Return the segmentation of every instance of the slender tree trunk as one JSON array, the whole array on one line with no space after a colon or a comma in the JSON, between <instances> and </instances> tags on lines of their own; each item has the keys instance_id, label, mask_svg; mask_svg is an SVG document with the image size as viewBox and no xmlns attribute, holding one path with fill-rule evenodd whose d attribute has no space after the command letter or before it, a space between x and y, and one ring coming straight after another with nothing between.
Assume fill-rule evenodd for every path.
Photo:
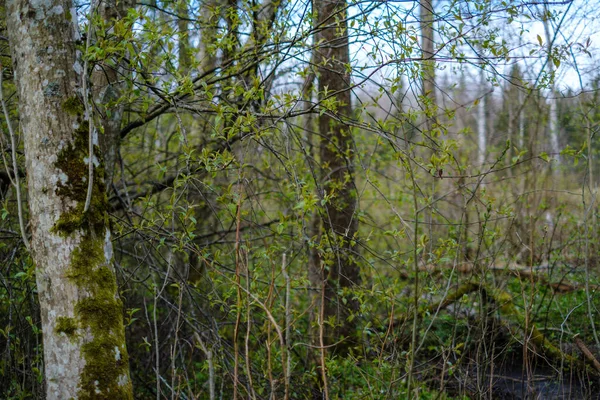
<instances>
[{"instance_id":1,"label":"slender tree trunk","mask_svg":"<svg viewBox=\"0 0 600 400\"><path fill-rule=\"evenodd\" d=\"M512 164L512 159L514 155L514 149L517 145L520 150L524 144L523 131L524 128L523 121L524 110L523 99L522 79L519 67L515 64L511 71L510 79L507 83L507 89L505 90L503 99L505 106L508 110L508 138L510 145L506 155L507 160L506 165ZM511 178L514 174L513 168L509 168L506 173Z\"/></svg>"},{"instance_id":2,"label":"slender tree trunk","mask_svg":"<svg viewBox=\"0 0 600 400\"><path fill-rule=\"evenodd\" d=\"M109 192L113 179L121 140L120 133L124 112L124 103L106 106L111 103L116 102L120 96L124 85L124 79L127 73L123 61L115 66L105 62L99 63L94 70L91 78L93 85L95 103L99 112L99 119L102 129L102 134L98 137L104 159L105 177L106 187ZM128 9L134 6L134 2L130 0L103 0L99 7L99 12L107 28L112 27L116 21L126 16Z\"/></svg>"},{"instance_id":3,"label":"slender tree trunk","mask_svg":"<svg viewBox=\"0 0 600 400\"><path fill-rule=\"evenodd\" d=\"M436 140L435 127L437 123L437 105L435 75L434 44L434 13L432 0L420 0L420 18L421 40L422 60L421 65L422 97L424 117L423 136L424 141L428 138L435 143ZM424 213L424 223L428 227L429 247L426 251L432 251L433 244L437 241L433 227L433 214L432 209L430 206ZM431 197L435 199L438 189L438 181L434 179L431 183Z\"/></svg>"},{"instance_id":4,"label":"slender tree trunk","mask_svg":"<svg viewBox=\"0 0 600 400\"><path fill-rule=\"evenodd\" d=\"M512 150L515 145L514 141L516 129L515 128L516 122L515 118L516 112L519 108L519 105L514 97L513 93L518 90L518 89L513 86L514 85L510 80L507 84L508 88L504 91L503 102L505 107L507 107L508 111L507 139L510 144L506 154L506 160L505 164L509 166L512 162L512 158L513 152ZM512 168L508 168L507 173L509 177L513 176Z\"/></svg>"},{"instance_id":5,"label":"slender tree trunk","mask_svg":"<svg viewBox=\"0 0 600 400\"><path fill-rule=\"evenodd\" d=\"M525 114L524 110L525 106L524 101L524 95L522 90L519 90L518 99L520 107L519 109L518 122L519 144L519 149L523 149L525 142Z\"/></svg>"},{"instance_id":6,"label":"slender tree trunk","mask_svg":"<svg viewBox=\"0 0 600 400\"><path fill-rule=\"evenodd\" d=\"M343 121L349 118L352 112L351 106L350 75L348 71L349 55L346 16L346 3L342 0L318 0L313 3L317 14L316 54L318 66L318 99L322 106L324 101L334 99L336 104L320 115L318 122L319 132L321 137L320 154L323 197L327 196L323 225L325 229L323 235L332 250L332 259L325 260L326 267L322 271L322 278L325 282L325 302L324 319L334 318L337 327L328 330L325 340L327 345L339 341L344 337L349 338L338 349L346 348L351 344L355 329L355 323L348 320L350 314L357 311L358 303L349 295L343 300L341 293L344 288L351 288L360 283L360 271L355 259L355 248L354 241L358 230L357 197L353 174L354 150L350 128Z\"/></svg>"},{"instance_id":7,"label":"slender tree trunk","mask_svg":"<svg viewBox=\"0 0 600 400\"><path fill-rule=\"evenodd\" d=\"M432 0L420 0L420 21L421 35L422 65L422 97L429 99L425 109L426 113L426 129L431 130L433 123L432 113L436 112L435 107L436 103L435 80L434 44L433 19L433 9Z\"/></svg>"},{"instance_id":8,"label":"slender tree trunk","mask_svg":"<svg viewBox=\"0 0 600 400\"><path fill-rule=\"evenodd\" d=\"M19 99L19 111L25 152L32 234L31 246L33 259L37 267L36 274L42 321L47 399L132 399L132 393L125 340L121 301L118 296L114 267L103 174L99 159L94 156L93 195L89 211L83 212L88 186L88 122L84 112L81 90L83 68L76 55L76 43L79 39L75 5L69 0L49 0L41 3L22 0L9 0L7 4L7 29L11 46Z\"/></svg>"},{"instance_id":9,"label":"slender tree trunk","mask_svg":"<svg viewBox=\"0 0 600 400\"><path fill-rule=\"evenodd\" d=\"M190 55L189 50L190 44L188 28L189 20L188 4L187 0L181 0L177 7L179 17L177 22L178 30L178 59L179 71L183 76L189 71L190 63Z\"/></svg>"},{"instance_id":10,"label":"slender tree trunk","mask_svg":"<svg viewBox=\"0 0 600 400\"><path fill-rule=\"evenodd\" d=\"M208 0L203 2L200 8L200 17L201 29L198 47L197 57L199 73L202 75L207 73L215 68L216 62L216 58L215 51L210 49L211 45L215 44L217 32L217 21L219 18L213 16L220 2L219 0Z\"/></svg>"},{"instance_id":11,"label":"slender tree trunk","mask_svg":"<svg viewBox=\"0 0 600 400\"><path fill-rule=\"evenodd\" d=\"M549 16L550 14L546 6L544 6L545 15L543 19L543 23L546 39L546 43L548 55L547 62L548 73L551 77L549 105L549 122L548 127L550 139L551 152L556 160L558 166L560 166L561 162L559 141L558 134L558 118L557 103L554 72L555 74L554 63L552 55L552 44L554 34L550 25ZM553 173L557 174L559 170L558 168L553 168Z\"/></svg>"},{"instance_id":12,"label":"slender tree trunk","mask_svg":"<svg viewBox=\"0 0 600 400\"><path fill-rule=\"evenodd\" d=\"M306 136L307 148L307 157L308 167L315 175L319 173L319 167L317 163L318 157L315 153L314 145L315 139L313 134L314 130L314 115L309 111L312 105L315 88L316 75L313 69L305 79L302 90L303 110L306 114L304 122L304 131ZM308 278L311 286L310 301L312 305L310 319L310 324L315 325L318 318L319 307L313 307L319 305L320 291L317 290L322 284L321 260L317 246L307 246L308 266ZM308 236L315 242L319 242L321 237L321 220L318 214L318 210L314 210L306 228ZM311 59L311 66L317 65L316 57L317 53L314 50ZM317 346L316 338L313 335L313 345Z\"/></svg>"},{"instance_id":13,"label":"slender tree trunk","mask_svg":"<svg viewBox=\"0 0 600 400\"><path fill-rule=\"evenodd\" d=\"M487 99L485 94L486 90L485 72L481 68L480 73L480 89L483 93L481 98L479 99L478 110L478 119L477 123L478 129L478 160L481 171L483 172L486 159L487 145L487 129L486 106Z\"/></svg>"}]
</instances>

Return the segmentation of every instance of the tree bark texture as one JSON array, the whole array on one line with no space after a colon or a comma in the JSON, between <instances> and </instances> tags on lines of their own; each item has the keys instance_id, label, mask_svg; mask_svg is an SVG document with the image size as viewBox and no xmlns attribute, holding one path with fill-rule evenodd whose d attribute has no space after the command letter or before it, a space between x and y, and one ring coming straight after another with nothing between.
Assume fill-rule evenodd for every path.
<instances>
[{"instance_id":1,"label":"tree bark texture","mask_svg":"<svg viewBox=\"0 0 600 400\"><path fill-rule=\"evenodd\" d=\"M71 0L8 0L7 5L7 29L12 52L19 101L18 106L25 153L32 235L31 246L33 259L37 267L36 274L42 321L47 399L132 399L132 393L125 340L121 300L118 296L109 228L104 180L99 148L95 145L93 193L90 209L83 213L88 184L88 122L84 112L81 88L83 67L79 60L76 44L79 39L76 10Z\"/></svg>"},{"instance_id":2,"label":"tree bark texture","mask_svg":"<svg viewBox=\"0 0 600 400\"><path fill-rule=\"evenodd\" d=\"M119 100L124 84L124 78L127 74L124 61L116 61L116 65L104 61L96 65L91 78L93 85L95 103L100 113L99 120L103 132L99 137L101 150L104 158L105 180L108 192L113 180L115 168L118 157L118 151L121 139L120 133L124 112L124 104L111 104ZM99 6L99 11L105 27L111 30L115 22L127 15L128 9L134 6L134 2L130 0L102 0Z\"/></svg>"},{"instance_id":3,"label":"tree bark texture","mask_svg":"<svg viewBox=\"0 0 600 400\"><path fill-rule=\"evenodd\" d=\"M433 29L434 17L432 0L420 0L420 19L421 35L422 65L422 94L424 98L430 99L431 112L436 112L435 107L436 102L435 83L435 72L434 47L434 33ZM427 129L431 129L431 121L427 121Z\"/></svg>"},{"instance_id":4,"label":"tree bark texture","mask_svg":"<svg viewBox=\"0 0 600 400\"><path fill-rule=\"evenodd\" d=\"M190 46L189 33L188 31L189 17L188 5L186 1L180 1L177 7L177 12L179 17L177 21L178 31L178 67L180 74L185 75L189 71L191 60L189 51Z\"/></svg>"},{"instance_id":5,"label":"tree bark texture","mask_svg":"<svg viewBox=\"0 0 600 400\"><path fill-rule=\"evenodd\" d=\"M354 243L358 229L357 202L357 193L353 177L354 147L350 128L345 122L352 115L349 64L349 56L346 3L342 0L318 0L313 3L317 14L316 59L318 66L318 91L319 103L328 110L319 116L320 151L321 171L323 197L327 198L323 220L324 230L323 239L327 241L330 252L326 252L322 277L325 282L324 320L334 317L337 328L328 330L326 339L327 345L340 341L342 337L351 338L354 332L355 324L347 319L350 314L358 311L358 303L351 294L343 294L345 289L352 288L360 283L360 271L355 259L356 248Z\"/></svg>"}]
</instances>

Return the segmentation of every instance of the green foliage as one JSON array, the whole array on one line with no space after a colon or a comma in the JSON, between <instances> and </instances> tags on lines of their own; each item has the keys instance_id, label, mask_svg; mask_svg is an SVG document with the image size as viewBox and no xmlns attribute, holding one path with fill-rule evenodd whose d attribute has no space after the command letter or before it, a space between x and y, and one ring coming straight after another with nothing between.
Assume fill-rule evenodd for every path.
<instances>
[{"instance_id":1,"label":"green foliage","mask_svg":"<svg viewBox=\"0 0 600 400\"><path fill-rule=\"evenodd\" d=\"M110 166L96 165L91 209L83 214L88 174L88 126L80 98L68 98L61 107L77 120L74 143L65 143L54 164L65 176L56 193L75 206L60 216L53 230L66 237L81 229L86 232L65 275L91 296L77 304L75 316L59 316L56 330L74 339L89 334L95 338L82 349L87 360L81 398L94 398L94 376L114 384L130 367L136 398L207 398L212 384L218 398L316 398L328 391L329 398L465 399L489 394L491 377L517 364L558 365L582 356L565 351L575 334L593 348L596 343L598 221L594 187L588 185L598 168L595 134L599 120L597 90L584 93L573 89L558 100L561 155L548 149L549 93L571 61L571 50L557 33L554 48L537 32L543 21L562 18L563 6L550 13L510 2L452 1L441 11L435 3L435 59L423 61L421 27L413 22L416 12L400 3L348 4L347 32L339 15L330 18L336 32L350 40L350 61L341 66L321 53L340 44L316 43L318 15L303 2L274 2L270 19L264 2L231 2L139 4L111 20L99 12L89 17L95 33L91 47L80 50L93 71L115 72L114 96L93 108L98 130L123 107L118 162L107 194L101 178ZM19 243L15 197L7 182L2 188L1 274L0 309L0 397L10 399L41 398L43 390L41 323L35 297L35 270ZM350 105L327 81L319 94L316 86L323 73L338 68L349 76ZM118 281L104 258L104 231L112 230ZM483 165L477 138L480 104L485 104L487 139ZM360 285L343 285L329 278L345 279L344 263L353 262L360 271ZM346 213L359 225L356 233L333 218ZM436 90L423 92L422 80L435 80ZM109 87L91 87L94 102ZM93 149L100 162L105 135ZM119 398L119 387L113 385L106 398ZM355 328L337 336L331 334L347 324ZM339 136L323 136L319 122L330 132L339 131ZM19 168L24 169L23 149L18 149ZM347 311L324 313L331 304ZM117 333L126 325L126 338Z\"/></svg>"}]
</instances>

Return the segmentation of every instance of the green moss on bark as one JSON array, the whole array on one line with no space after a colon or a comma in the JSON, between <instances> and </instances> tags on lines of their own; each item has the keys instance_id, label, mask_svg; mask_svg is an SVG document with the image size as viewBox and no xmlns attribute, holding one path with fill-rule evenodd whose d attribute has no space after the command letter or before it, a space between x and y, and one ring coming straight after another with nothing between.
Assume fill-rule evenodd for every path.
<instances>
[{"instance_id":1,"label":"green moss on bark","mask_svg":"<svg viewBox=\"0 0 600 400\"><path fill-rule=\"evenodd\" d=\"M79 116L83 115L84 109L84 107L80 99L76 96L71 96L73 97L70 97L62 103L62 109L71 115L78 116Z\"/></svg>"},{"instance_id":2,"label":"green moss on bark","mask_svg":"<svg viewBox=\"0 0 600 400\"><path fill-rule=\"evenodd\" d=\"M115 274L110 266L111 260L106 260L104 250L104 236L86 232L83 237L79 247L73 251L71 266L67 272L68 278L75 282L78 287L89 293L89 297L81 299L75 306L75 314L81 326L89 330L93 339L83 345L82 350L86 363L81 377L79 399L132 399L128 367L128 357L125 345L125 340L122 309L123 305L117 294L117 286Z\"/></svg>"},{"instance_id":3,"label":"green moss on bark","mask_svg":"<svg viewBox=\"0 0 600 400\"><path fill-rule=\"evenodd\" d=\"M91 330L93 340L84 344L82 350L86 362L80 383L80 399L131 399L131 389L128 372L128 357L125 345L124 327L122 320L122 302L114 296L115 291L107 289L103 292L99 291L95 296L87 298L79 302L76 307L76 313L79 317L82 324Z\"/></svg>"},{"instance_id":4,"label":"green moss on bark","mask_svg":"<svg viewBox=\"0 0 600 400\"><path fill-rule=\"evenodd\" d=\"M79 128L75 130L73 143L67 144L58 155L55 165L67 177L57 184L56 195L75 201L77 205L69 210L60 217L53 228L54 232L64 235L68 235L89 224L95 231L102 231L106 223L107 200L105 192L104 175L104 170L101 164L94 168L92 202L87 212L83 211L88 188L89 166L87 162L89 155L89 126L87 121L83 121L80 113L78 118ZM100 161L100 152L98 147L94 146L95 157ZM69 103L70 110L76 109L75 105Z\"/></svg>"},{"instance_id":5,"label":"green moss on bark","mask_svg":"<svg viewBox=\"0 0 600 400\"><path fill-rule=\"evenodd\" d=\"M63 317L62 316L57 318L55 330L56 333L64 333L66 336L71 337L75 336L78 326L75 318Z\"/></svg>"},{"instance_id":6,"label":"green moss on bark","mask_svg":"<svg viewBox=\"0 0 600 400\"><path fill-rule=\"evenodd\" d=\"M94 168L92 200L88 212L83 212L88 188L89 126L87 121L83 121L83 106L77 97L66 99L62 108L71 115L76 116L79 127L73 134L73 142L65 145L58 155L55 167L64 174L55 191L58 196L64 199L64 204L75 204L59 217L53 228L53 233L66 237L78 232L81 238L78 246L71 255L71 264L65 275L78 287L82 296L75 306L75 317L70 321L65 321L59 326L67 332L74 333L73 327L86 332L85 338L91 338L82 345L82 353L85 363L80 382L79 399L132 399L132 395L123 323L122 303L118 296L116 279L111 260L107 259L110 255L105 252L105 238L108 227L107 200L104 183L104 171L101 165ZM99 161L99 150L96 146L94 150Z\"/></svg>"}]
</instances>

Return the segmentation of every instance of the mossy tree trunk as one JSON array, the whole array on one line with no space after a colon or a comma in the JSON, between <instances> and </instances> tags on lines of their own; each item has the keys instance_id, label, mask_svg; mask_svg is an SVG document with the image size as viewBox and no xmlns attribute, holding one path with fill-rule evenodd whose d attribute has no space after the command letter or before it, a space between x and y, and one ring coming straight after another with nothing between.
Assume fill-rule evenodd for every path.
<instances>
[{"instance_id":1,"label":"mossy tree trunk","mask_svg":"<svg viewBox=\"0 0 600 400\"><path fill-rule=\"evenodd\" d=\"M122 305L118 295L114 268L103 172L99 148L95 147L92 201L88 212L83 212L88 186L88 123L85 115L81 91L83 66L77 58L76 46L79 38L75 5L69 0L46 0L42 1L8 0L7 5L7 30L11 46L19 100L18 104L25 154L32 236L31 241L32 256L37 267L36 274L42 321L47 399L132 399L132 394L124 332Z\"/></svg>"},{"instance_id":2,"label":"mossy tree trunk","mask_svg":"<svg viewBox=\"0 0 600 400\"><path fill-rule=\"evenodd\" d=\"M360 285L360 271L356 261L356 235L358 230L357 195L353 174L354 146L350 127L347 123L352 114L349 65L349 54L346 4L344 0L318 0L313 3L317 16L316 20L317 26L315 55L318 66L318 101L326 110L319 115L318 125L320 137L321 187L321 197L326 199L323 217L324 232L321 239L327 242L326 246L330 251L325 251L322 264L321 277L325 287L324 321L335 320L335 328L326 330L325 344L338 343L343 337L347 338L336 348L341 351L351 345L357 319L349 318L352 314L357 312L359 304L348 290Z\"/></svg>"}]
</instances>

